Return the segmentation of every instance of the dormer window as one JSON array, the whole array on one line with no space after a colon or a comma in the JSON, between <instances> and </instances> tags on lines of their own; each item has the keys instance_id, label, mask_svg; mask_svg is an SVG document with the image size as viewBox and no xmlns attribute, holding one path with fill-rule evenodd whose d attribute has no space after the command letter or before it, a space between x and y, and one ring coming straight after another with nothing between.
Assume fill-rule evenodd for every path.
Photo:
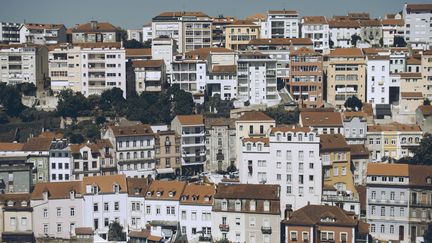
<instances>
[{"instance_id":1,"label":"dormer window","mask_svg":"<svg viewBox=\"0 0 432 243\"><path fill-rule=\"evenodd\" d=\"M257 146L257 150L260 151L262 151L262 145L260 142Z\"/></svg>"},{"instance_id":2,"label":"dormer window","mask_svg":"<svg viewBox=\"0 0 432 243\"><path fill-rule=\"evenodd\" d=\"M134 190L134 194L137 195L140 193L140 188L135 188Z\"/></svg>"},{"instance_id":3,"label":"dormer window","mask_svg":"<svg viewBox=\"0 0 432 243\"><path fill-rule=\"evenodd\" d=\"M264 201L264 211L270 211L270 202L268 201Z\"/></svg>"},{"instance_id":4,"label":"dormer window","mask_svg":"<svg viewBox=\"0 0 432 243\"><path fill-rule=\"evenodd\" d=\"M152 194L149 190L146 195L149 197L151 197Z\"/></svg>"},{"instance_id":5,"label":"dormer window","mask_svg":"<svg viewBox=\"0 0 432 243\"><path fill-rule=\"evenodd\" d=\"M277 141L280 141L281 139L281 134L279 133L277 134L276 135Z\"/></svg>"},{"instance_id":6,"label":"dormer window","mask_svg":"<svg viewBox=\"0 0 432 243\"><path fill-rule=\"evenodd\" d=\"M328 217L324 217L319 220L322 222L334 222L337 220L334 218L330 217L326 216Z\"/></svg>"},{"instance_id":7,"label":"dormer window","mask_svg":"<svg viewBox=\"0 0 432 243\"><path fill-rule=\"evenodd\" d=\"M22 201L21 204L22 207L27 207L28 206L28 202L26 201Z\"/></svg>"},{"instance_id":8,"label":"dormer window","mask_svg":"<svg viewBox=\"0 0 432 243\"><path fill-rule=\"evenodd\" d=\"M161 192L159 190L157 193L156 191L156 196L159 197L161 196Z\"/></svg>"},{"instance_id":9,"label":"dormer window","mask_svg":"<svg viewBox=\"0 0 432 243\"><path fill-rule=\"evenodd\" d=\"M247 150L250 151L251 149L251 144L249 142L247 145Z\"/></svg>"},{"instance_id":10,"label":"dormer window","mask_svg":"<svg viewBox=\"0 0 432 243\"><path fill-rule=\"evenodd\" d=\"M256 209L256 201L255 200L251 200L250 203L250 211L255 211Z\"/></svg>"},{"instance_id":11,"label":"dormer window","mask_svg":"<svg viewBox=\"0 0 432 243\"><path fill-rule=\"evenodd\" d=\"M309 134L309 140L311 143L314 139L314 135L313 134Z\"/></svg>"},{"instance_id":12,"label":"dormer window","mask_svg":"<svg viewBox=\"0 0 432 243\"><path fill-rule=\"evenodd\" d=\"M92 186L92 193L94 194L98 194L99 190L98 186L97 185L93 185L95 186Z\"/></svg>"},{"instance_id":13,"label":"dormer window","mask_svg":"<svg viewBox=\"0 0 432 243\"><path fill-rule=\"evenodd\" d=\"M7 204L8 207L10 207L14 206L14 202L12 201L8 201Z\"/></svg>"},{"instance_id":14,"label":"dormer window","mask_svg":"<svg viewBox=\"0 0 432 243\"><path fill-rule=\"evenodd\" d=\"M303 135L302 134L298 134L298 141L302 141Z\"/></svg>"},{"instance_id":15,"label":"dormer window","mask_svg":"<svg viewBox=\"0 0 432 243\"><path fill-rule=\"evenodd\" d=\"M235 205L235 211L241 211L241 201L240 200L236 200Z\"/></svg>"},{"instance_id":16,"label":"dormer window","mask_svg":"<svg viewBox=\"0 0 432 243\"><path fill-rule=\"evenodd\" d=\"M198 196L194 195L192 197L192 201L197 201L198 200Z\"/></svg>"},{"instance_id":17,"label":"dormer window","mask_svg":"<svg viewBox=\"0 0 432 243\"><path fill-rule=\"evenodd\" d=\"M119 193L119 191L120 189L118 184L114 184L113 187L113 192L115 193Z\"/></svg>"},{"instance_id":18,"label":"dormer window","mask_svg":"<svg viewBox=\"0 0 432 243\"><path fill-rule=\"evenodd\" d=\"M426 180L426 184L430 184L428 185L432 184L432 177L427 177Z\"/></svg>"},{"instance_id":19,"label":"dormer window","mask_svg":"<svg viewBox=\"0 0 432 243\"><path fill-rule=\"evenodd\" d=\"M170 191L168 195L170 196L168 197L173 197L174 196L174 192Z\"/></svg>"},{"instance_id":20,"label":"dormer window","mask_svg":"<svg viewBox=\"0 0 432 243\"><path fill-rule=\"evenodd\" d=\"M48 200L48 191L44 191L43 194L43 200L46 201Z\"/></svg>"},{"instance_id":21,"label":"dormer window","mask_svg":"<svg viewBox=\"0 0 432 243\"><path fill-rule=\"evenodd\" d=\"M292 140L292 134L288 134L287 136L287 140L290 141Z\"/></svg>"},{"instance_id":22,"label":"dormer window","mask_svg":"<svg viewBox=\"0 0 432 243\"><path fill-rule=\"evenodd\" d=\"M226 211L228 208L228 204L227 200L223 200L221 203L221 207L223 211L224 209Z\"/></svg>"},{"instance_id":23,"label":"dormer window","mask_svg":"<svg viewBox=\"0 0 432 243\"><path fill-rule=\"evenodd\" d=\"M75 191L70 191L70 199L75 199Z\"/></svg>"},{"instance_id":24,"label":"dormer window","mask_svg":"<svg viewBox=\"0 0 432 243\"><path fill-rule=\"evenodd\" d=\"M182 201L186 201L187 200L187 196L185 195L184 194L181 198Z\"/></svg>"}]
</instances>

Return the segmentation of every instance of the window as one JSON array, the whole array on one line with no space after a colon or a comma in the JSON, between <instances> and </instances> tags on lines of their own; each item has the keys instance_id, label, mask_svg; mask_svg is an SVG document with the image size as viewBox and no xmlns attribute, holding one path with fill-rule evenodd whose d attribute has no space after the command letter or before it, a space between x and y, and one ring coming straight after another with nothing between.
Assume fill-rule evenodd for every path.
<instances>
[{"instance_id":1,"label":"window","mask_svg":"<svg viewBox=\"0 0 432 243\"><path fill-rule=\"evenodd\" d=\"M43 218L48 218L48 210L49 209L45 208L43 210Z\"/></svg>"},{"instance_id":2,"label":"window","mask_svg":"<svg viewBox=\"0 0 432 243\"><path fill-rule=\"evenodd\" d=\"M288 160L292 160L292 151L290 150L288 150L286 155L286 159Z\"/></svg>"},{"instance_id":3,"label":"window","mask_svg":"<svg viewBox=\"0 0 432 243\"><path fill-rule=\"evenodd\" d=\"M184 209L181 213L181 218L182 220L186 220L187 218L186 210L185 212Z\"/></svg>"},{"instance_id":4,"label":"window","mask_svg":"<svg viewBox=\"0 0 432 243\"><path fill-rule=\"evenodd\" d=\"M309 240L309 236L308 232L302 232L302 240L304 241L308 241Z\"/></svg>"},{"instance_id":5,"label":"window","mask_svg":"<svg viewBox=\"0 0 432 243\"><path fill-rule=\"evenodd\" d=\"M390 225L390 234L394 234L394 225Z\"/></svg>"},{"instance_id":6,"label":"window","mask_svg":"<svg viewBox=\"0 0 432 243\"><path fill-rule=\"evenodd\" d=\"M44 234L48 234L48 230L49 228L48 224L44 224L43 226L43 230Z\"/></svg>"},{"instance_id":7,"label":"window","mask_svg":"<svg viewBox=\"0 0 432 243\"><path fill-rule=\"evenodd\" d=\"M16 224L16 218L14 217L10 217L10 226L15 226Z\"/></svg>"},{"instance_id":8,"label":"window","mask_svg":"<svg viewBox=\"0 0 432 243\"><path fill-rule=\"evenodd\" d=\"M250 227L255 227L256 224L255 217L250 217L249 224Z\"/></svg>"},{"instance_id":9,"label":"window","mask_svg":"<svg viewBox=\"0 0 432 243\"><path fill-rule=\"evenodd\" d=\"M371 214L374 215L375 215L376 211L376 207L375 206L371 206Z\"/></svg>"},{"instance_id":10,"label":"window","mask_svg":"<svg viewBox=\"0 0 432 243\"><path fill-rule=\"evenodd\" d=\"M395 215L394 216L395 210L395 208L394 207L390 207L390 216L394 217Z\"/></svg>"},{"instance_id":11,"label":"window","mask_svg":"<svg viewBox=\"0 0 432 243\"><path fill-rule=\"evenodd\" d=\"M380 232L383 233L385 233L385 228L384 224L381 224L380 228Z\"/></svg>"},{"instance_id":12,"label":"window","mask_svg":"<svg viewBox=\"0 0 432 243\"><path fill-rule=\"evenodd\" d=\"M240 225L240 218L236 218L235 221L236 225Z\"/></svg>"},{"instance_id":13,"label":"window","mask_svg":"<svg viewBox=\"0 0 432 243\"><path fill-rule=\"evenodd\" d=\"M348 238L347 233L344 233L344 232L342 233L340 233L340 238L341 242L345 243L345 241L346 243Z\"/></svg>"},{"instance_id":14,"label":"window","mask_svg":"<svg viewBox=\"0 0 432 243\"><path fill-rule=\"evenodd\" d=\"M146 213L149 214L151 213L151 206L146 206Z\"/></svg>"},{"instance_id":15,"label":"window","mask_svg":"<svg viewBox=\"0 0 432 243\"><path fill-rule=\"evenodd\" d=\"M381 216L385 216L385 207L381 207Z\"/></svg>"},{"instance_id":16,"label":"window","mask_svg":"<svg viewBox=\"0 0 432 243\"><path fill-rule=\"evenodd\" d=\"M270 202L268 201L264 201L264 211L270 211Z\"/></svg>"},{"instance_id":17,"label":"window","mask_svg":"<svg viewBox=\"0 0 432 243\"><path fill-rule=\"evenodd\" d=\"M195 211L191 213L191 220L196 220L197 218L197 212ZM170 207L167 207L167 210L170 210L168 208Z\"/></svg>"},{"instance_id":18,"label":"window","mask_svg":"<svg viewBox=\"0 0 432 243\"><path fill-rule=\"evenodd\" d=\"M104 204L104 211L109 211L109 204L110 203L106 202Z\"/></svg>"},{"instance_id":19,"label":"window","mask_svg":"<svg viewBox=\"0 0 432 243\"><path fill-rule=\"evenodd\" d=\"M240 211L241 209L241 204L240 200L237 200L235 203L235 209L236 211Z\"/></svg>"},{"instance_id":20,"label":"window","mask_svg":"<svg viewBox=\"0 0 432 243\"><path fill-rule=\"evenodd\" d=\"M119 210L119 202L114 202L114 210L117 211Z\"/></svg>"},{"instance_id":21,"label":"window","mask_svg":"<svg viewBox=\"0 0 432 243\"><path fill-rule=\"evenodd\" d=\"M371 224L371 232L375 232L376 231L376 227L375 224Z\"/></svg>"},{"instance_id":22,"label":"window","mask_svg":"<svg viewBox=\"0 0 432 243\"><path fill-rule=\"evenodd\" d=\"M72 207L70 209L70 216L75 216L75 209L76 208Z\"/></svg>"},{"instance_id":23,"label":"window","mask_svg":"<svg viewBox=\"0 0 432 243\"><path fill-rule=\"evenodd\" d=\"M321 240L324 241L333 241L334 239L334 232L325 231L321 231Z\"/></svg>"},{"instance_id":24,"label":"window","mask_svg":"<svg viewBox=\"0 0 432 243\"><path fill-rule=\"evenodd\" d=\"M94 203L93 206L93 208L94 212L98 212L98 203Z\"/></svg>"},{"instance_id":25,"label":"window","mask_svg":"<svg viewBox=\"0 0 432 243\"><path fill-rule=\"evenodd\" d=\"M290 231L290 237L291 241L297 241L297 231Z\"/></svg>"},{"instance_id":26,"label":"window","mask_svg":"<svg viewBox=\"0 0 432 243\"><path fill-rule=\"evenodd\" d=\"M56 213L57 211L57 217L61 217L62 212L61 208L57 208Z\"/></svg>"},{"instance_id":27,"label":"window","mask_svg":"<svg viewBox=\"0 0 432 243\"><path fill-rule=\"evenodd\" d=\"M59 223L57 225L57 233L61 233L62 231L62 225L63 224Z\"/></svg>"},{"instance_id":28,"label":"window","mask_svg":"<svg viewBox=\"0 0 432 243\"><path fill-rule=\"evenodd\" d=\"M292 171L292 163L291 162L287 162L287 171L290 172Z\"/></svg>"}]
</instances>

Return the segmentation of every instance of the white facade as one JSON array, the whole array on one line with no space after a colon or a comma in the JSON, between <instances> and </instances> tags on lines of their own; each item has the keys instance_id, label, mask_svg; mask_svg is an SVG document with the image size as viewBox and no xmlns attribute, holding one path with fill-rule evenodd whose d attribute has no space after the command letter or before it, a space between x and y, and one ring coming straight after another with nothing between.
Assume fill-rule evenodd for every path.
<instances>
[{"instance_id":1,"label":"white facade","mask_svg":"<svg viewBox=\"0 0 432 243\"><path fill-rule=\"evenodd\" d=\"M356 35L360 36L360 26L356 25L356 26L343 27L335 26L330 25L330 38L332 42L333 40L334 46L332 47L348 48L353 46L351 42L351 39L352 35Z\"/></svg>"},{"instance_id":2,"label":"white facade","mask_svg":"<svg viewBox=\"0 0 432 243\"><path fill-rule=\"evenodd\" d=\"M68 181L73 178L72 177L72 163L73 159L70 150L66 149L62 150L55 150L51 149L50 152L49 165L50 163L49 174L49 178L50 182L67 181Z\"/></svg>"},{"instance_id":3,"label":"white facade","mask_svg":"<svg viewBox=\"0 0 432 243\"><path fill-rule=\"evenodd\" d=\"M179 199L167 200L157 200L150 199L146 195L145 206L146 223L152 225L153 229L152 230L152 235L156 235L160 236L164 238L170 238L172 235L172 231L166 229L157 223L156 222L164 221L173 222L177 224L179 221ZM157 194L157 192L153 193ZM152 196L158 196L154 195Z\"/></svg>"},{"instance_id":4,"label":"white facade","mask_svg":"<svg viewBox=\"0 0 432 243\"><path fill-rule=\"evenodd\" d=\"M129 29L128 28L127 33L128 40L135 40L139 42L143 42L143 30L141 29Z\"/></svg>"},{"instance_id":5,"label":"white facade","mask_svg":"<svg viewBox=\"0 0 432 243\"><path fill-rule=\"evenodd\" d=\"M288 11L282 10L284 11L268 11L267 15L267 19L268 37L266 38L299 38L300 33L299 22L299 16L297 11Z\"/></svg>"},{"instance_id":6,"label":"white facade","mask_svg":"<svg viewBox=\"0 0 432 243\"><path fill-rule=\"evenodd\" d=\"M20 41L19 29L21 25L20 23L4 22L0 22L0 43L19 43Z\"/></svg>"},{"instance_id":7,"label":"white facade","mask_svg":"<svg viewBox=\"0 0 432 243\"><path fill-rule=\"evenodd\" d=\"M171 84L178 84L182 90L189 92L193 94L204 94L206 83L206 68L207 66L205 61L197 60L180 60L172 62L172 75Z\"/></svg>"},{"instance_id":8,"label":"white facade","mask_svg":"<svg viewBox=\"0 0 432 243\"><path fill-rule=\"evenodd\" d=\"M152 59L157 60L164 60L165 65L168 76L172 73L172 67L171 63L173 62L173 57L176 51L176 42L174 39L170 38L156 38L152 40L152 49L151 47L152 55Z\"/></svg>"},{"instance_id":9,"label":"white facade","mask_svg":"<svg viewBox=\"0 0 432 243\"><path fill-rule=\"evenodd\" d=\"M152 40L152 25L150 24L148 25L144 25L142 31L142 41L145 42L151 40Z\"/></svg>"},{"instance_id":10,"label":"white facade","mask_svg":"<svg viewBox=\"0 0 432 243\"><path fill-rule=\"evenodd\" d=\"M240 182L252 184L264 183L269 184L277 184L281 186L280 200L281 212L284 212L287 205L291 205L292 209L296 210L308 204L320 204L321 200L322 182L322 165L319 156L319 143L320 139L317 134L310 132L306 133L292 129L273 128L267 145L259 142L253 143L248 139L244 139L240 157Z\"/></svg>"},{"instance_id":11,"label":"white facade","mask_svg":"<svg viewBox=\"0 0 432 243\"><path fill-rule=\"evenodd\" d=\"M236 98L237 94L237 76L235 72L233 73L210 73L208 77L207 78L207 82L206 84L207 86L206 90L208 91L210 96L212 96L216 94L219 94L221 99L228 100L230 100ZM208 87L212 87L211 91Z\"/></svg>"},{"instance_id":12,"label":"white facade","mask_svg":"<svg viewBox=\"0 0 432 243\"><path fill-rule=\"evenodd\" d=\"M367 62L367 99L369 103L373 104L389 104L389 99L390 93L389 89L391 81L390 76L390 69L389 58L384 56L379 57L369 56Z\"/></svg>"},{"instance_id":13,"label":"white facade","mask_svg":"<svg viewBox=\"0 0 432 243\"><path fill-rule=\"evenodd\" d=\"M30 43L40 45L44 45L57 44L66 42L66 29L64 25L58 24L44 24L30 23L26 23L21 26L19 30L20 36L20 43Z\"/></svg>"},{"instance_id":14,"label":"white facade","mask_svg":"<svg viewBox=\"0 0 432 243\"><path fill-rule=\"evenodd\" d=\"M180 204L179 211L180 216L179 218L181 230L182 234L186 234L189 241L198 240L199 236L203 235L203 234L207 236L211 234L212 222L211 217L212 209L212 205L184 205Z\"/></svg>"},{"instance_id":15,"label":"white facade","mask_svg":"<svg viewBox=\"0 0 432 243\"><path fill-rule=\"evenodd\" d=\"M302 20L301 31L301 37L304 38L309 38L311 39L313 43L313 47L315 51L325 54L327 54L330 52L329 39L330 32L329 25L326 20L325 17L322 17L324 21L322 22L315 22L317 23L307 21L306 17L305 16ZM313 18L315 17L310 17Z\"/></svg>"},{"instance_id":16,"label":"white facade","mask_svg":"<svg viewBox=\"0 0 432 243\"><path fill-rule=\"evenodd\" d=\"M405 4L403 11L403 18L405 22L405 40L411 44L412 49L427 49L431 46L432 42L432 4L423 4L422 6L419 4Z\"/></svg>"}]
</instances>

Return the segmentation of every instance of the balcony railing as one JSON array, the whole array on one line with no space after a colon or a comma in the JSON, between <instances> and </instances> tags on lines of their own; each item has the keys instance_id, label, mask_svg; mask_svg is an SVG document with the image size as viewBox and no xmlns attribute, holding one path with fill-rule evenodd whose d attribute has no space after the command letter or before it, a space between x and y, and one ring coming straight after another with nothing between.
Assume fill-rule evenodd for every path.
<instances>
[{"instance_id":1,"label":"balcony railing","mask_svg":"<svg viewBox=\"0 0 432 243\"><path fill-rule=\"evenodd\" d=\"M432 202L425 202L411 201L410 204L410 206L425 207L432 207Z\"/></svg>"},{"instance_id":2,"label":"balcony railing","mask_svg":"<svg viewBox=\"0 0 432 243\"><path fill-rule=\"evenodd\" d=\"M220 224L219 227L220 231L223 232L229 232L229 225L225 224Z\"/></svg>"},{"instance_id":3,"label":"balcony railing","mask_svg":"<svg viewBox=\"0 0 432 243\"><path fill-rule=\"evenodd\" d=\"M359 198L356 196L352 196L332 195L322 195L322 201L342 202L344 201L355 202L359 202Z\"/></svg>"},{"instance_id":4,"label":"balcony railing","mask_svg":"<svg viewBox=\"0 0 432 243\"><path fill-rule=\"evenodd\" d=\"M261 229L262 234L272 234L272 228L269 226L262 226Z\"/></svg>"}]
</instances>

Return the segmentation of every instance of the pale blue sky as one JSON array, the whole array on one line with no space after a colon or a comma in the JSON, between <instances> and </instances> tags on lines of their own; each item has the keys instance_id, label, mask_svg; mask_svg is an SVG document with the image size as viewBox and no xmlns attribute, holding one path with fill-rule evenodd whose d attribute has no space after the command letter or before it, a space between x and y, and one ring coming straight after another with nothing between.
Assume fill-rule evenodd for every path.
<instances>
[{"instance_id":1,"label":"pale blue sky","mask_svg":"<svg viewBox=\"0 0 432 243\"><path fill-rule=\"evenodd\" d=\"M212 16L223 14L228 17L234 15L240 18L259 12L263 13L270 9L297 9L301 15L322 15L329 16L346 14L347 12L362 11L368 12L374 17L379 17L385 14L401 11L405 2L401 0L284 0L167 0L1 0L2 4L0 11L0 21L12 21L23 22L25 18L26 22L57 23L63 23L68 27L78 23L82 23L92 19L103 21L108 21L115 25L125 28L139 28L160 12L180 10L202 11ZM411 0L410 3L426 3L431 0Z\"/></svg>"}]
</instances>

